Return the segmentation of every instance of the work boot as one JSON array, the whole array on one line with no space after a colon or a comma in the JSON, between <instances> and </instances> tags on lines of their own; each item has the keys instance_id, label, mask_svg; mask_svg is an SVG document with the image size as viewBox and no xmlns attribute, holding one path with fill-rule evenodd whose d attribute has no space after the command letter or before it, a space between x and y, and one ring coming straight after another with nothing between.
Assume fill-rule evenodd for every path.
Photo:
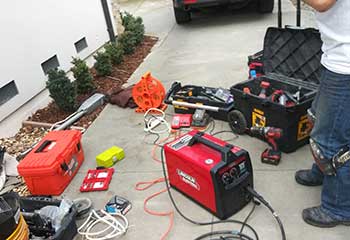
<instances>
[{"instance_id":1,"label":"work boot","mask_svg":"<svg viewBox=\"0 0 350 240\"><path fill-rule=\"evenodd\" d=\"M319 207L315 207L304 209L302 213L303 220L307 223L314 226L322 228L329 228L334 227L338 225L343 225L350 226L350 220L346 221L335 220L329 216L322 210L321 206L317 206Z\"/></svg>"},{"instance_id":2,"label":"work boot","mask_svg":"<svg viewBox=\"0 0 350 240\"><path fill-rule=\"evenodd\" d=\"M322 185L323 181L323 179L320 180L318 177L313 174L311 169L307 170L300 170L295 173L295 178L296 182L302 185L307 186L318 186Z\"/></svg>"}]
</instances>

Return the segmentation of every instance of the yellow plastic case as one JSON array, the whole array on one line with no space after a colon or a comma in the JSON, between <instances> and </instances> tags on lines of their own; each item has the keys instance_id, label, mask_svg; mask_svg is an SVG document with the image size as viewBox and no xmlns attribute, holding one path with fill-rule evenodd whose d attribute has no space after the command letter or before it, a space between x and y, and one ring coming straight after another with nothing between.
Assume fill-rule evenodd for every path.
<instances>
[{"instance_id":1,"label":"yellow plastic case","mask_svg":"<svg viewBox=\"0 0 350 240\"><path fill-rule=\"evenodd\" d=\"M97 166L101 167L105 167L107 168L111 167L118 161L122 160L125 156L124 150L122 148L115 146L114 146L99 154L100 155L96 156L96 160Z\"/></svg>"}]
</instances>

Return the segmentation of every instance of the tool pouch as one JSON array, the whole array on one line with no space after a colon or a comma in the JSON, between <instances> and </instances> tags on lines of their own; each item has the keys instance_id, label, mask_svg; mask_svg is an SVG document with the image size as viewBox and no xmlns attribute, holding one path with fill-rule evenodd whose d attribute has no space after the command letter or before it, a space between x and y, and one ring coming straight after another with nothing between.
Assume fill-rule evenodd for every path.
<instances>
[{"instance_id":1,"label":"tool pouch","mask_svg":"<svg viewBox=\"0 0 350 240\"><path fill-rule=\"evenodd\" d=\"M321 171L326 175L332 176L336 175L336 169L334 168L332 159L329 159L325 158L325 157L319 148L314 140L310 138L310 146L312 154L314 158L315 162Z\"/></svg>"},{"instance_id":2,"label":"tool pouch","mask_svg":"<svg viewBox=\"0 0 350 240\"><path fill-rule=\"evenodd\" d=\"M348 147L344 148L342 148L332 159L333 167L336 169L340 168L342 166L348 161L350 160L350 148Z\"/></svg>"}]
</instances>

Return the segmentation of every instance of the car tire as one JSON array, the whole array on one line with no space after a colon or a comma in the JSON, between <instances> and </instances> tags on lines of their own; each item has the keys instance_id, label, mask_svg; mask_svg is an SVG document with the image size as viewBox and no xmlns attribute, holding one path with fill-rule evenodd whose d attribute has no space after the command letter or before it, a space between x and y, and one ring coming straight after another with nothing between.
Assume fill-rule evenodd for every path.
<instances>
[{"instance_id":1,"label":"car tire","mask_svg":"<svg viewBox=\"0 0 350 240\"><path fill-rule=\"evenodd\" d=\"M178 24L183 24L189 22L191 19L191 13L188 11L183 10L185 9L179 8L174 7L174 11L175 19Z\"/></svg>"},{"instance_id":2,"label":"car tire","mask_svg":"<svg viewBox=\"0 0 350 240\"><path fill-rule=\"evenodd\" d=\"M272 13L272 12L274 8L274 0L257 0L257 11L260 13Z\"/></svg>"}]
</instances>

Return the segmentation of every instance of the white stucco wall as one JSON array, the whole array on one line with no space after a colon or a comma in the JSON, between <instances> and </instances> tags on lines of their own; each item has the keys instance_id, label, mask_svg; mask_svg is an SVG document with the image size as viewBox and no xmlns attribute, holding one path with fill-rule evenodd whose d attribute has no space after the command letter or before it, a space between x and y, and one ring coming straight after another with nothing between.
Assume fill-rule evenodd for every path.
<instances>
[{"instance_id":1,"label":"white stucco wall","mask_svg":"<svg viewBox=\"0 0 350 240\"><path fill-rule=\"evenodd\" d=\"M0 10L0 88L9 82L15 80L19 93L13 98L0 106L0 122L21 106L45 89L45 85L46 77L40 64L56 54L60 64L60 68L66 71L70 70L71 64L72 56L78 56L84 59L109 40L107 29L102 7L100 0L14 0L2 2ZM73 44L84 37L87 41L88 47L78 54ZM111 12L111 6L109 8Z\"/></svg>"}]
</instances>

